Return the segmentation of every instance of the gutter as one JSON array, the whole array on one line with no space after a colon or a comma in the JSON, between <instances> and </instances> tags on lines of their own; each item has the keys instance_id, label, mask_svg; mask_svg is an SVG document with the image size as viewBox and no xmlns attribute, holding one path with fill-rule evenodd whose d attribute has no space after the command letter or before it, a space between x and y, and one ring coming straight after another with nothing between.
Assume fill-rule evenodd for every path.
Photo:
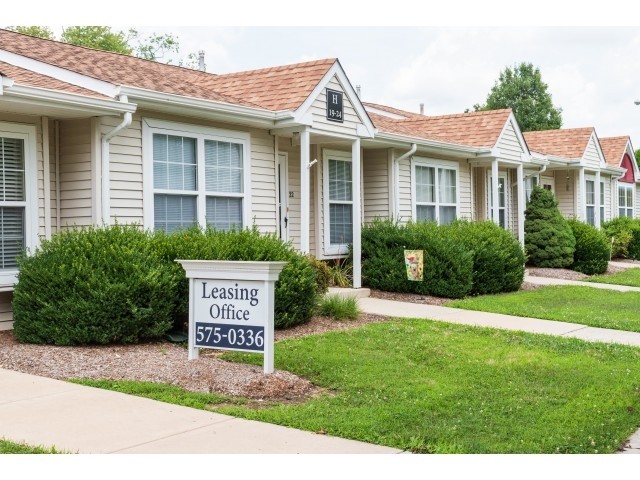
<instances>
[{"instance_id":1,"label":"gutter","mask_svg":"<svg viewBox=\"0 0 640 480\"><path fill-rule=\"evenodd\" d=\"M132 122L132 111L126 111L123 115L123 121L113 129L102 137L101 145L102 175L102 180L101 184L102 190L102 224L110 225L110 153L109 142L114 137L122 130L130 126ZM128 99L126 95L119 95L119 102L128 105Z\"/></svg>"},{"instance_id":2,"label":"gutter","mask_svg":"<svg viewBox=\"0 0 640 480\"><path fill-rule=\"evenodd\" d=\"M410 150L406 152L402 155L396 159L394 159L394 190L395 216L396 221L399 221L400 217L400 204L399 181L399 163L406 158L414 154L417 150L417 144L413 143Z\"/></svg>"}]
</instances>

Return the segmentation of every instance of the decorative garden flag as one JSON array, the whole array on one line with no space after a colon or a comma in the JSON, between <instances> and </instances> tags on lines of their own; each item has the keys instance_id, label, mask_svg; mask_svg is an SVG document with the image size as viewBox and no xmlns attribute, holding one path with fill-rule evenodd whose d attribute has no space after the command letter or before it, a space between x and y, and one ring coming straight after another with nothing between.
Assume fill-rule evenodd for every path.
<instances>
[{"instance_id":1,"label":"decorative garden flag","mask_svg":"<svg viewBox=\"0 0 640 480\"><path fill-rule=\"evenodd\" d=\"M404 250L405 264L406 265L407 277L409 281L423 281L423 250Z\"/></svg>"}]
</instances>

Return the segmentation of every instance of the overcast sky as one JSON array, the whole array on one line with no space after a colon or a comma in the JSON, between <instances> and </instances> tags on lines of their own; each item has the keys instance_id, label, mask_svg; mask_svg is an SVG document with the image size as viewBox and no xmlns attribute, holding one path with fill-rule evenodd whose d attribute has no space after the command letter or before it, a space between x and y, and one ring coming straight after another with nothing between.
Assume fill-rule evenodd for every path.
<instances>
[{"instance_id":1,"label":"overcast sky","mask_svg":"<svg viewBox=\"0 0 640 480\"><path fill-rule=\"evenodd\" d=\"M119 14L116 28L136 27L141 33L171 33L179 38L182 57L203 49L206 53L207 72L224 73L330 57L338 57L353 85L362 85L362 100L390 105L417 112L421 103L425 103L425 114L458 113L484 101L502 69L520 62L530 62L539 67L556 106L563 109L563 128L594 126L600 137L630 135L635 148L640 148L640 106L634 106L634 100L640 99L640 27L535 27L484 26L432 27L314 26L302 27L290 26L230 27L224 26L174 27L143 27L160 19L136 12L125 26L120 26L124 17ZM229 23L228 18L254 19L255 24L297 24L300 20L285 16L295 8L311 3L286 2L295 7L281 9L282 15L271 9L261 18L257 8L246 8L247 18L230 15L219 15L203 6L192 10L185 8L160 18L166 25L175 14L175 23L184 22L184 13L188 11L194 24L209 19L214 23ZM375 10L382 15L372 19L357 13L345 12L345 7L327 7L304 19L323 25L335 18L337 24L365 22L398 24L400 10ZM479 21L510 25L510 18L486 17L492 2L474 2L459 10L455 19L467 23L473 7L485 6L478 14ZM519 24L523 18L535 21L556 2L541 0L533 12L518 12ZM618 0L609 0L607 9L595 10L588 0L581 3L582 8L605 21ZM434 24L425 7L425 12L406 10L417 15L400 17L407 23L417 23L423 18ZM615 12L619 23L637 22L640 17L628 9ZM556 6L557 17L543 16L549 23L568 22ZM85 24L108 24L110 16L85 19ZM277 2L256 3L264 8ZM575 14L570 9L569 16L575 21ZM20 20L25 24L24 11ZM599 23L591 18L588 23ZM53 17L60 24L62 19Z\"/></svg>"}]
</instances>

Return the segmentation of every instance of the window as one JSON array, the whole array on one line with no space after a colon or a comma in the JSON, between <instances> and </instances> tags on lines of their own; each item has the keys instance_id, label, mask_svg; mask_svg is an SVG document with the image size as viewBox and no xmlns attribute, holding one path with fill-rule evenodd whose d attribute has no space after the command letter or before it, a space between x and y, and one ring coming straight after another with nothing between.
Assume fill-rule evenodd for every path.
<instances>
[{"instance_id":1,"label":"window","mask_svg":"<svg viewBox=\"0 0 640 480\"><path fill-rule=\"evenodd\" d=\"M605 220L605 195L604 186L605 184L602 180L600 183L600 223L604 222Z\"/></svg>"},{"instance_id":2,"label":"window","mask_svg":"<svg viewBox=\"0 0 640 480\"><path fill-rule=\"evenodd\" d=\"M633 184L628 184L620 183L618 186L618 200L619 216L622 217L626 216L632 218L633 216Z\"/></svg>"},{"instance_id":3,"label":"window","mask_svg":"<svg viewBox=\"0 0 640 480\"><path fill-rule=\"evenodd\" d=\"M507 229L506 203L506 174L499 174L498 181L498 223L502 228ZM492 220L492 213L494 204L492 182L492 176L489 175L488 187L490 200L489 205L488 217Z\"/></svg>"},{"instance_id":4,"label":"window","mask_svg":"<svg viewBox=\"0 0 640 480\"><path fill-rule=\"evenodd\" d=\"M248 161L249 135L244 133L171 123L157 120L145 119L144 124L145 151L146 165L152 164L152 168L145 168L145 227L171 232L194 225L207 225L220 231L246 227L250 212Z\"/></svg>"},{"instance_id":5,"label":"window","mask_svg":"<svg viewBox=\"0 0 640 480\"><path fill-rule=\"evenodd\" d=\"M458 167L456 163L448 163L415 159L413 163L413 180L412 185L413 189L414 209L413 217L417 221L434 221L441 225L447 225L458 217L458 184Z\"/></svg>"},{"instance_id":6,"label":"window","mask_svg":"<svg viewBox=\"0 0 640 480\"><path fill-rule=\"evenodd\" d=\"M329 226L325 230L325 254L348 254L348 246L353 240L353 187L351 154L346 152L323 150L324 166L325 218L325 225Z\"/></svg>"},{"instance_id":7,"label":"window","mask_svg":"<svg viewBox=\"0 0 640 480\"><path fill-rule=\"evenodd\" d=\"M595 181L591 180L586 180L586 222L594 227L595 224Z\"/></svg>"},{"instance_id":8,"label":"window","mask_svg":"<svg viewBox=\"0 0 640 480\"><path fill-rule=\"evenodd\" d=\"M34 248L37 243L37 232L38 222L37 215L36 179L35 138L36 134L35 127L5 123L0 123L0 285L5 286L12 285L16 282L17 266L16 257L26 248Z\"/></svg>"},{"instance_id":9,"label":"window","mask_svg":"<svg viewBox=\"0 0 640 480\"><path fill-rule=\"evenodd\" d=\"M530 196L532 192L534 187L538 185L538 178L534 176L525 179L525 185L526 203L528 204L530 200Z\"/></svg>"}]
</instances>

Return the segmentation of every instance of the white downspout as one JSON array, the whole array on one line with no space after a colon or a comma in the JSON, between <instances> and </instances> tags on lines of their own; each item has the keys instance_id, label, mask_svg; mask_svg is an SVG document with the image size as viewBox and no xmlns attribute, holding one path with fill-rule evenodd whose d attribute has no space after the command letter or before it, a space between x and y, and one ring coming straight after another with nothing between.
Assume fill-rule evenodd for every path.
<instances>
[{"instance_id":1,"label":"white downspout","mask_svg":"<svg viewBox=\"0 0 640 480\"><path fill-rule=\"evenodd\" d=\"M394 175L395 179L394 186L395 217L396 222L400 220L400 191L399 193L400 183L399 176L400 172L399 167L399 163L406 158L414 154L417 150L417 144L415 143L411 145L411 149L399 157L394 161Z\"/></svg>"},{"instance_id":2,"label":"white downspout","mask_svg":"<svg viewBox=\"0 0 640 480\"><path fill-rule=\"evenodd\" d=\"M101 144L102 160L102 224L110 224L110 180L109 141L122 130L130 126L132 122L132 112L124 112L123 121L112 130L103 136ZM128 103L128 99L126 95L121 95L118 100L123 103Z\"/></svg>"}]
</instances>

